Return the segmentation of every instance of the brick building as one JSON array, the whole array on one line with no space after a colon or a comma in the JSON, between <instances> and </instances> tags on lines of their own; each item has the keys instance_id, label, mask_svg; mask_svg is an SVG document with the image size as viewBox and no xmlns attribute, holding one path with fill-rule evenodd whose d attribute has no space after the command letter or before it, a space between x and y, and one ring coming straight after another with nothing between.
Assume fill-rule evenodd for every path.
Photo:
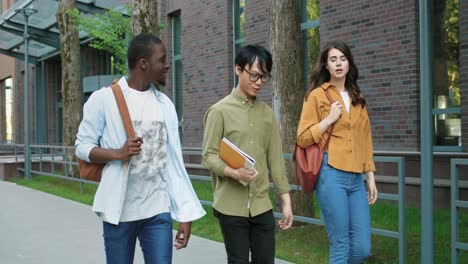
<instances>
[{"instance_id":1,"label":"brick building","mask_svg":"<svg viewBox=\"0 0 468 264\"><path fill-rule=\"evenodd\" d=\"M420 115L419 18L418 1L333 1L300 0L301 29L303 38L304 72L308 72L317 55L320 44L336 39L344 40L351 46L355 60L360 72L359 84L367 101L373 129L374 148L377 155L394 156L405 156L407 164L406 171L409 200L420 200L419 188L420 182ZM247 43L269 46L268 22L268 5L266 0L247 1L240 0L224 1L188 1L164 0L162 11L168 18L167 41L173 60L173 78L169 78L166 91L174 97L180 116L182 137L184 146L197 148L201 147L203 130L202 119L207 108L229 93L234 84L233 59L236 48ZM468 70L468 0L450 1L437 1L433 14L434 66L433 78L434 156L435 199L437 205L448 205L449 196L450 159L454 157L467 157L468 131L468 75L462 74ZM259 98L272 105L272 89L267 85ZM395 170L384 164L378 164L379 175L395 175ZM382 184L382 191L391 191L392 187ZM395 182L382 176L380 182ZM461 186L468 187L465 181Z\"/></svg>"}]
</instances>

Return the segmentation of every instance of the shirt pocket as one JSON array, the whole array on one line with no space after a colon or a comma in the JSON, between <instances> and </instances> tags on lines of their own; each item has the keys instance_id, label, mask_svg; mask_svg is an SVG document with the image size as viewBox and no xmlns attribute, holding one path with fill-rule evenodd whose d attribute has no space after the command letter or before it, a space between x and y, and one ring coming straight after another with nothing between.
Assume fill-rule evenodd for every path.
<instances>
[{"instance_id":1,"label":"shirt pocket","mask_svg":"<svg viewBox=\"0 0 468 264\"><path fill-rule=\"evenodd\" d=\"M326 105L322 104L321 106L320 104L319 111L320 111L319 115L320 119L319 121L320 121L324 119L329 115L330 111L330 105Z\"/></svg>"}]
</instances>

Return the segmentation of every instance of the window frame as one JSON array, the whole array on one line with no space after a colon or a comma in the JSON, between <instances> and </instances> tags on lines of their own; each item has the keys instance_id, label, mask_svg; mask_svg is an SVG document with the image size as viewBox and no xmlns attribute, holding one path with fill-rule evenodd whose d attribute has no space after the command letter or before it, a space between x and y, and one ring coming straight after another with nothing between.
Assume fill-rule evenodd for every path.
<instances>
[{"instance_id":1,"label":"window frame","mask_svg":"<svg viewBox=\"0 0 468 264\"><path fill-rule=\"evenodd\" d=\"M237 36L240 36L241 29L240 20L241 13L245 16L245 9L246 1L248 0L233 0L232 3L232 11L233 17L232 21L233 35L233 60L232 58L233 64L233 69L235 68L235 58L237 54L237 50L241 47L245 45L246 41L246 37L241 37L237 38ZM237 84L237 80L238 80L237 76L233 70L233 84L234 88ZM241 8L240 1L244 1L244 6L242 7ZM244 34L246 35L246 31L245 24L244 25Z\"/></svg>"},{"instance_id":2,"label":"window frame","mask_svg":"<svg viewBox=\"0 0 468 264\"><path fill-rule=\"evenodd\" d=\"M307 41L304 37L304 33L309 29L316 28L320 28L320 18L312 20L308 20L307 13L307 0L300 0L300 4L299 8L301 24L300 23L301 39L301 45L304 56L303 64L303 68L305 80L305 84L304 91L308 91L309 87L310 80L309 71L310 73L309 64L309 59L307 55L308 54L307 45ZM320 44L320 38L319 41Z\"/></svg>"},{"instance_id":3,"label":"window frame","mask_svg":"<svg viewBox=\"0 0 468 264\"><path fill-rule=\"evenodd\" d=\"M183 125L184 121L183 116L183 84L182 80L178 80L177 76L182 74L183 69L182 64L183 55L182 54L182 49L181 40L182 36L181 32L182 28L181 13L180 11L171 14L171 26L172 58L172 85L173 99L178 118L178 122L179 136L182 147L183 145ZM176 50L176 41L178 41L178 49L180 50ZM179 26L178 30L177 31L176 26ZM176 66L180 64L180 67ZM178 34L178 36L174 35Z\"/></svg>"}]
</instances>

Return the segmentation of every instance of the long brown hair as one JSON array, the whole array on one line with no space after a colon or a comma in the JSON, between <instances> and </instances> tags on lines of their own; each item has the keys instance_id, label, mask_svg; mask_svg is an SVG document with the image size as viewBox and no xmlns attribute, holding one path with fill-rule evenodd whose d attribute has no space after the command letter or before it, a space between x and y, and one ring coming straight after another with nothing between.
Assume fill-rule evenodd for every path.
<instances>
[{"instance_id":1,"label":"long brown hair","mask_svg":"<svg viewBox=\"0 0 468 264\"><path fill-rule=\"evenodd\" d=\"M351 98L351 102L353 106L359 103L363 108L366 103L365 99L361 96L360 92L360 88L357 82L359 75L358 70L355 64L351 51L349 47L345 42L339 41L333 41L325 44L320 53L319 58L311 72L310 81L311 79L310 89L306 95L306 99L312 90L320 86L324 83L330 81L330 73L326 67L328 59L328 54L330 50L334 48L337 49L343 53L347 59L349 63L349 70L346 76L345 85L345 89L349 94Z\"/></svg>"}]
</instances>

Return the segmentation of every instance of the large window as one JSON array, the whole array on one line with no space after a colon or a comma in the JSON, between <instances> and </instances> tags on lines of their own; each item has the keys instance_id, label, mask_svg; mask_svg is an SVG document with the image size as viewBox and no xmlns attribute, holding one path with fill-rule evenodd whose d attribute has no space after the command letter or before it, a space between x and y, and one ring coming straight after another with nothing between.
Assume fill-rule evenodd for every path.
<instances>
[{"instance_id":1,"label":"large window","mask_svg":"<svg viewBox=\"0 0 468 264\"><path fill-rule=\"evenodd\" d=\"M181 20L180 13L177 13L172 16L171 22L172 28L172 58L173 92L173 98L177 113L179 122L179 133L181 142L182 144L183 132L183 94L182 71L182 62L181 39Z\"/></svg>"},{"instance_id":2,"label":"large window","mask_svg":"<svg viewBox=\"0 0 468 264\"><path fill-rule=\"evenodd\" d=\"M459 0L447 0L443 1L434 1L433 35L434 39L434 58L433 91L434 104L433 106L434 122L434 149L440 151L456 151L461 150L461 106L460 83L460 44L459 39L460 33L459 4Z\"/></svg>"},{"instance_id":3,"label":"large window","mask_svg":"<svg viewBox=\"0 0 468 264\"><path fill-rule=\"evenodd\" d=\"M310 82L310 71L315 63L320 50L319 19L320 13L319 4L319 0L300 0L301 24L302 39L302 43L304 58L304 71L305 75L306 85L305 89L307 90Z\"/></svg>"},{"instance_id":4,"label":"large window","mask_svg":"<svg viewBox=\"0 0 468 264\"><path fill-rule=\"evenodd\" d=\"M245 8L246 0L234 0L233 3L233 59L233 63L235 63L235 58L239 49L245 45L246 39L245 15ZM234 73L234 86L237 85L237 77Z\"/></svg>"}]
</instances>

